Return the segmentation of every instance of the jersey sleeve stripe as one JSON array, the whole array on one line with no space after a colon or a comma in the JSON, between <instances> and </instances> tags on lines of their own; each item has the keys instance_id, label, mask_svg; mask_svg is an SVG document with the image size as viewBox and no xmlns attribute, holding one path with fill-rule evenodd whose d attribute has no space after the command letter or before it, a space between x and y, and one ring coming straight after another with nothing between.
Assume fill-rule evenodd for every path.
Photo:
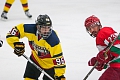
<instances>
[{"instance_id":1,"label":"jersey sleeve stripe","mask_svg":"<svg viewBox=\"0 0 120 80\"><path fill-rule=\"evenodd\" d=\"M63 53L59 53L61 54L54 55L53 58L55 58L63 55Z\"/></svg>"},{"instance_id":2,"label":"jersey sleeve stripe","mask_svg":"<svg viewBox=\"0 0 120 80\"><path fill-rule=\"evenodd\" d=\"M54 66L54 68L65 68L67 66L65 65L61 66Z\"/></svg>"},{"instance_id":3,"label":"jersey sleeve stripe","mask_svg":"<svg viewBox=\"0 0 120 80\"><path fill-rule=\"evenodd\" d=\"M7 35L6 38L12 37L16 37L21 38L19 36L11 35Z\"/></svg>"}]
</instances>

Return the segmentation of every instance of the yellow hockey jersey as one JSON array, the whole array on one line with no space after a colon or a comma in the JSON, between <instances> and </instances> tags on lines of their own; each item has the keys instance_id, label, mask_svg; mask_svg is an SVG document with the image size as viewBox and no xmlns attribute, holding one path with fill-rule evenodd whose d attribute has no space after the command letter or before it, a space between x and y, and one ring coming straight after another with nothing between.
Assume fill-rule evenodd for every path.
<instances>
[{"instance_id":1,"label":"yellow hockey jersey","mask_svg":"<svg viewBox=\"0 0 120 80\"><path fill-rule=\"evenodd\" d=\"M19 42L19 39L24 37L28 37L27 38L29 42L30 48L31 46L32 53L30 58L39 66L44 69L47 69L54 68L55 72L55 76L60 76L64 74L65 72L66 66L65 61L63 56L63 52L62 51L60 42L58 37L55 31L53 29L51 35L46 39L44 39L40 38L39 34L37 34L37 29L36 24L20 24L12 28L12 30L7 33L6 39L9 45L13 48L14 48L14 42Z\"/></svg>"}]
</instances>

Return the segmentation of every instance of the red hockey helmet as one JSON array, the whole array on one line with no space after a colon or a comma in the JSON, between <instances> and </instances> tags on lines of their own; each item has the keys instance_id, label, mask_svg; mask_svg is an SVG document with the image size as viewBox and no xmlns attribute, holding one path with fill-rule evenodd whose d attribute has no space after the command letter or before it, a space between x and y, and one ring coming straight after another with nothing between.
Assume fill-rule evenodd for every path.
<instances>
[{"instance_id":1,"label":"red hockey helmet","mask_svg":"<svg viewBox=\"0 0 120 80\"><path fill-rule=\"evenodd\" d=\"M91 26L95 24L100 25L101 25L100 22L100 20L95 16L93 15L89 17L85 20L85 26L86 28Z\"/></svg>"},{"instance_id":2,"label":"red hockey helmet","mask_svg":"<svg viewBox=\"0 0 120 80\"><path fill-rule=\"evenodd\" d=\"M86 31L91 35L89 36L96 37L97 32L101 29L102 25L101 26L100 20L95 16L93 15L89 17L85 20L85 24L84 24L86 28ZM96 30L95 30L91 32L91 28L94 28L92 27L97 27Z\"/></svg>"}]
</instances>

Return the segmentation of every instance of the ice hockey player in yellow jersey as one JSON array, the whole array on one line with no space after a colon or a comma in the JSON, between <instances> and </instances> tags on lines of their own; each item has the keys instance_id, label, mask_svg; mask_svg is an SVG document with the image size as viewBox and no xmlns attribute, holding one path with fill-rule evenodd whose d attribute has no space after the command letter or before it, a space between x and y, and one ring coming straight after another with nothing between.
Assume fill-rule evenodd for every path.
<instances>
[{"instance_id":1,"label":"ice hockey player in yellow jersey","mask_svg":"<svg viewBox=\"0 0 120 80\"><path fill-rule=\"evenodd\" d=\"M1 15L2 20L7 20L8 19L7 14L9 11L11 7L15 0L6 0L3 10L2 14ZM29 12L28 4L28 0L20 0L24 11L26 16L29 18L33 17L32 16Z\"/></svg>"},{"instance_id":2,"label":"ice hockey player in yellow jersey","mask_svg":"<svg viewBox=\"0 0 120 80\"><path fill-rule=\"evenodd\" d=\"M9 45L14 49L14 53L19 56L23 55L25 51L25 46L24 42L20 42L20 39L26 37L27 37L28 41L32 51L31 54L30 59L40 67L54 79L57 80L65 80L65 76L64 76L66 68L65 59L64 61L63 53L58 35L57 35L55 30L53 30L52 26L52 22L49 16L45 14L46 15L39 15L36 20L35 22L37 23L33 24L19 24L11 29L12 30L8 32L6 36L6 39ZM39 77L41 73L38 69L31 64L32 63L27 62L26 70L25 71L24 76L24 80L38 80ZM43 77L43 80L50 80L45 74Z\"/></svg>"}]
</instances>

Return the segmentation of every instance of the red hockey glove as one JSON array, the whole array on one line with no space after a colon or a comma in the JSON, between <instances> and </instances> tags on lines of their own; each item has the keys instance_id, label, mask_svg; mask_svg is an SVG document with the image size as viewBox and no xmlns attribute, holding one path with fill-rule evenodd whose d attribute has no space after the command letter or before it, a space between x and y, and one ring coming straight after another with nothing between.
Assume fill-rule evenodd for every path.
<instances>
[{"instance_id":1,"label":"red hockey glove","mask_svg":"<svg viewBox=\"0 0 120 80\"><path fill-rule=\"evenodd\" d=\"M94 57L90 59L88 63L89 66L94 66L97 61L97 59L98 58ZM104 64L98 62L98 64L95 68L99 71L100 71L104 68Z\"/></svg>"},{"instance_id":2,"label":"red hockey glove","mask_svg":"<svg viewBox=\"0 0 120 80\"><path fill-rule=\"evenodd\" d=\"M105 52L105 50L103 50L98 53L96 58L98 62L98 65L97 65L99 69L99 71L100 71L105 68L106 64L114 58L112 55L110 51L108 51L106 54ZM105 54L107 55L107 57L106 59Z\"/></svg>"},{"instance_id":3,"label":"red hockey glove","mask_svg":"<svg viewBox=\"0 0 120 80\"><path fill-rule=\"evenodd\" d=\"M65 80L67 79L63 76L65 75L63 75L59 77L57 76L56 75L55 80Z\"/></svg>"},{"instance_id":4,"label":"red hockey glove","mask_svg":"<svg viewBox=\"0 0 120 80\"><path fill-rule=\"evenodd\" d=\"M107 57L106 59L105 54L105 50L101 51L97 54L97 58L96 56L98 62L105 64L107 63L114 58L110 51L109 51L106 53Z\"/></svg>"},{"instance_id":5,"label":"red hockey glove","mask_svg":"<svg viewBox=\"0 0 120 80\"><path fill-rule=\"evenodd\" d=\"M90 66L94 66L97 61L96 57L91 58L88 62L89 67Z\"/></svg>"},{"instance_id":6,"label":"red hockey glove","mask_svg":"<svg viewBox=\"0 0 120 80\"><path fill-rule=\"evenodd\" d=\"M99 63L105 63L106 60L105 53L104 51L100 51L97 55L96 58Z\"/></svg>"},{"instance_id":7,"label":"red hockey glove","mask_svg":"<svg viewBox=\"0 0 120 80\"><path fill-rule=\"evenodd\" d=\"M15 42L14 45L15 49L14 47L14 53L19 56L23 55L25 51L25 46L23 42Z\"/></svg>"}]
</instances>

